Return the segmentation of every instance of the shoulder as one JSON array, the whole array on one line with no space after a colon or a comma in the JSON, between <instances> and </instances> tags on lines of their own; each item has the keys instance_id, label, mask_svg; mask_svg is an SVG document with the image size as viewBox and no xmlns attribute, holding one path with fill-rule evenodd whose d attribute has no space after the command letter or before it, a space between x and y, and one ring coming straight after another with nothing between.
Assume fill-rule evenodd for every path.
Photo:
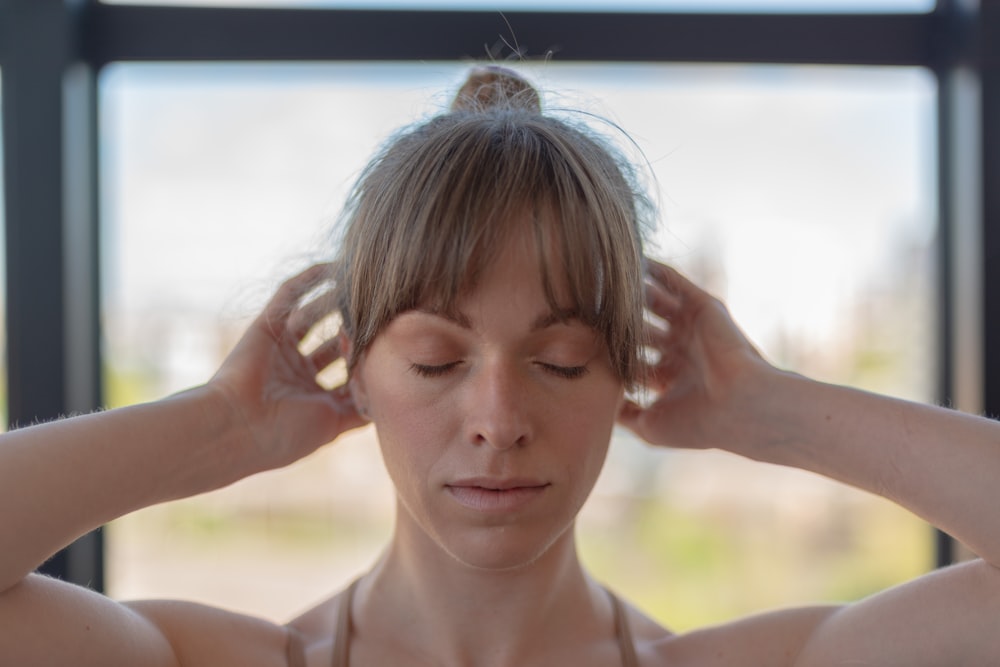
<instances>
[{"instance_id":1,"label":"shoulder","mask_svg":"<svg viewBox=\"0 0 1000 667\"><path fill-rule=\"evenodd\" d=\"M255 667L300 667L330 664L342 607L350 599L346 588L321 602L284 625L215 608L184 602L157 601L131 604L135 610L154 621L169 636L176 638L178 649L178 662L181 666L196 665ZM190 655L195 659L185 660Z\"/></svg>"},{"instance_id":2,"label":"shoulder","mask_svg":"<svg viewBox=\"0 0 1000 667\"><path fill-rule=\"evenodd\" d=\"M157 600L121 603L88 589L39 575L31 575L6 593L0 607L0 659L3 664L70 664L80 667L103 667L107 665L129 665L138 667L284 667L287 630L279 625L264 620L189 602Z\"/></svg>"},{"instance_id":3,"label":"shoulder","mask_svg":"<svg viewBox=\"0 0 1000 667\"><path fill-rule=\"evenodd\" d=\"M286 653L289 629L271 621L218 608L184 601L152 600L126 603L127 607L153 625L170 645L179 665L185 667L238 665L242 667L286 667Z\"/></svg>"},{"instance_id":4,"label":"shoulder","mask_svg":"<svg viewBox=\"0 0 1000 667\"><path fill-rule=\"evenodd\" d=\"M287 627L299 633L308 641L312 641L333 638L340 615L341 608L345 601L347 589L338 592L321 601L289 622Z\"/></svg>"},{"instance_id":5,"label":"shoulder","mask_svg":"<svg viewBox=\"0 0 1000 667\"><path fill-rule=\"evenodd\" d=\"M337 631L343 607L347 600L347 590L345 589L326 599L289 622L286 628L289 633L291 642L300 644L305 664L330 664L336 640ZM294 659L289 663L289 667L297 667Z\"/></svg>"},{"instance_id":6,"label":"shoulder","mask_svg":"<svg viewBox=\"0 0 1000 667\"><path fill-rule=\"evenodd\" d=\"M629 607L629 616L637 653L641 667L651 667L669 664L679 667L744 667L748 665L768 665L792 667L806 644L820 625L840 608L835 606L817 606L780 610L756 615L718 625L683 633L671 632L637 610Z\"/></svg>"},{"instance_id":7,"label":"shoulder","mask_svg":"<svg viewBox=\"0 0 1000 667\"><path fill-rule=\"evenodd\" d=\"M698 667L735 667L747 665L768 665L792 667L811 667L848 664L885 665L889 664L922 667L957 664L1000 664L1000 635L995 631L1000 612L1000 570L980 559L936 571L847 605L807 607L783 610L752 616L738 621L678 635L635 632L642 665L664 665Z\"/></svg>"}]
</instances>

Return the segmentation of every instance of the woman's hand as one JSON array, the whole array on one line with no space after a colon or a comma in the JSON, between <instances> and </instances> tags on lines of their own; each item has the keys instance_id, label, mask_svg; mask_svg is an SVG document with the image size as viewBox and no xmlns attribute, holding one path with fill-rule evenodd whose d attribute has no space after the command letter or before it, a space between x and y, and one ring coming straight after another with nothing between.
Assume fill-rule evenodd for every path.
<instances>
[{"instance_id":1,"label":"woman's hand","mask_svg":"<svg viewBox=\"0 0 1000 667\"><path fill-rule=\"evenodd\" d=\"M648 310L665 324L648 323L647 340L656 357L646 368L645 389L651 400L626 402L618 418L621 423L652 444L684 448L730 448L753 435L755 410L754 405L769 374L778 373L759 354L733 321L724 305L673 269L649 259L646 292Z\"/></svg>"},{"instance_id":2,"label":"woman's hand","mask_svg":"<svg viewBox=\"0 0 1000 667\"><path fill-rule=\"evenodd\" d=\"M259 457L261 470L286 465L308 454L350 429L363 425L366 421L356 410L346 383L331 389L324 388L317 380L318 374L342 357L343 338L338 336L327 339L307 355L300 351L301 342L317 323L330 314L329 303L322 292L305 303L300 303L306 295L317 292L330 277L330 265L315 265L284 283L254 322L208 384L224 398L234 417L246 430L247 455Z\"/></svg>"},{"instance_id":3,"label":"woman's hand","mask_svg":"<svg viewBox=\"0 0 1000 667\"><path fill-rule=\"evenodd\" d=\"M80 535L136 509L217 489L255 472L284 465L311 452L349 428L364 424L343 385L327 391L317 381L317 374L341 356L339 337L329 338L308 354L300 353L300 344L314 325L329 314L329 300L321 297L300 303L305 295L318 292L329 274L329 266L316 266L288 281L278 291L209 383L161 400L28 427L0 436L0 532L17 538L0 547L0 663L5 665L46 664L102 665L275 665L284 664L286 631L270 624L200 606L174 602L153 602L124 606L61 582L31 574L38 564Z\"/></svg>"}]
</instances>

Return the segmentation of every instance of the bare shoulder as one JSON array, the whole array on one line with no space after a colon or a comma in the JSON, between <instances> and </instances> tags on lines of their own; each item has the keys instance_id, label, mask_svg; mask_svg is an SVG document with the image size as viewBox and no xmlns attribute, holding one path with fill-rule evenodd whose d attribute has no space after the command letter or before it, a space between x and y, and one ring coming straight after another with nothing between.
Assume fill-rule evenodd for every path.
<instances>
[{"instance_id":1,"label":"bare shoulder","mask_svg":"<svg viewBox=\"0 0 1000 667\"><path fill-rule=\"evenodd\" d=\"M803 651L797 667L824 667L837 664L904 664L910 667L936 667L940 665L1000 665L1000 634L997 629L1000 618L1000 569L981 560L974 560L935 571L841 608L819 627Z\"/></svg>"},{"instance_id":2,"label":"bare shoulder","mask_svg":"<svg viewBox=\"0 0 1000 667\"><path fill-rule=\"evenodd\" d=\"M828 667L847 664L904 665L911 667L938 667L942 665L1000 665L1000 634L996 630L1000 612L1000 569L980 560L941 569L847 605L806 607L771 612L675 636L643 625L642 618L633 614L637 647L643 667L666 664L675 667L735 667L754 664L778 667Z\"/></svg>"},{"instance_id":3,"label":"bare shoulder","mask_svg":"<svg viewBox=\"0 0 1000 667\"><path fill-rule=\"evenodd\" d=\"M839 608L831 605L780 610L756 615L718 625L683 633L671 632L637 610L630 608L629 613L638 656L642 667L669 665L673 667L744 667L748 665L766 665L776 667L791 667L815 630Z\"/></svg>"},{"instance_id":4,"label":"bare shoulder","mask_svg":"<svg viewBox=\"0 0 1000 667\"><path fill-rule=\"evenodd\" d=\"M307 638L312 639L328 636L335 630L340 609L346 595L346 589L338 592L321 601L289 622L288 627L293 628Z\"/></svg>"},{"instance_id":5,"label":"bare shoulder","mask_svg":"<svg viewBox=\"0 0 1000 667\"><path fill-rule=\"evenodd\" d=\"M304 652L308 664L330 664L341 609L346 600L346 589L331 596L303 613L288 623L287 629L301 637Z\"/></svg>"},{"instance_id":6,"label":"bare shoulder","mask_svg":"<svg viewBox=\"0 0 1000 667\"><path fill-rule=\"evenodd\" d=\"M185 601L161 600L128 602L124 605L154 625L171 646L179 667L221 666L260 667L287 667L288 629L272 621L219 608Z\"/></svg>"},{"instance_id":7,"label":"bare shoulder","mask_svg":"<svg viewBox=\"0 0 1000 667\"><path fill-rule=\"evenodd\" d=\"M82 667L113 665L129 665L136 667L284 667L287 629L271 622L189 602L165 601L118 602L91 590L39 575L31 575L6 592L0 607L0 663L13 665L36 664L70 664Z\"/></svg>"}]
</instances>

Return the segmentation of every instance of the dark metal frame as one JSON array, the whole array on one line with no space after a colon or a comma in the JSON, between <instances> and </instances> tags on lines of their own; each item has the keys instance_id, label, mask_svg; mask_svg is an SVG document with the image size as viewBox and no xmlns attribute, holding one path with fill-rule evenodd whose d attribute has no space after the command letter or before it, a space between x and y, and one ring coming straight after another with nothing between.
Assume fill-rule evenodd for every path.
<instances>
[{"instance_id":1,"label":"dark metal frame","mask_svg":"<svg viewBox=\"0 0 1000 667\"><path fill-rule=\"evenodd\" d=\"M1000 23L1000 0L943 0L928 14L740 14L420 11L355 11L328 9L237 9L102 5L90 0L0 0L0 70L2 78L7 276L7 317L9 418L14 426L97 408L101 402L98 259L96 72L115 61L251 61L450 60L509 56L512 43L528 58L552 55L562 61L713 62L920 66L933 70L939 82L940 351L939 400L1000 416L1000 352L982 341L1000 340L1000 275ZM97 533L76 542L45 566L50 573L103 589L102 541ZM955 291L979 284L971 314L959 309ZM941 535L936 553L939 565L952 561L953 542ZM963 368L975 369L968 392Z\"/></svg>"}]
</instances>

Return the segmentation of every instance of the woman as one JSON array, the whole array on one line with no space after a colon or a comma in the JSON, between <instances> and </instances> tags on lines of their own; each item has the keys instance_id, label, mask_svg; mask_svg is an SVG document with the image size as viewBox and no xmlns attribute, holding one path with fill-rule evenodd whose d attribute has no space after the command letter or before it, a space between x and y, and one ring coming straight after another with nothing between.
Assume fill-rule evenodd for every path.
<instances>
[{"instance_id":1,"label":"woman","mask_svg":"<svg viewBox=\"0 0 1000 667\"><path fill-rule=\"evenodd\" d=\"M333 265L314 267L285 283L208 384L157 402L42 425L6 434L0 447L0 488L4 541L0 556L0 664L75 665L295 667L389 665L659 665L768 666L997 664L1000 659L1000 530L995 479L1000 475L1000 425L991 421L815 382L773 368L758 355L717 301L664 265L642 261L639 229L644 207L613 153L586 133L541 115L535 90L506 69L474 70L451 111L396 138L364 173L348 206L342 254ZM655 446L726 449L754 459L807 469L891 498L964 541L983 559L934 573L856 604L780 611L677 636L604 590L580 566L573 540L574 519L595 482L616 420ZM284 626L194 604L158 601L123 603L30 573L42 560L78 535L137 508L215 489L257 472L287 465L368 420L374 423L398 500L396 528L382 558L351 587ZM298 347L313 325L333 310L343 318L342 333L306 354ZM320 388L315 376L344 357L350 378L332 391ZM644 323L643 305L670 325L667 329ZM631 388L649 393L642 406L628 398ZM643 346L653 348L658 358L644 362Z\"/></svg>"}]
</instances>

